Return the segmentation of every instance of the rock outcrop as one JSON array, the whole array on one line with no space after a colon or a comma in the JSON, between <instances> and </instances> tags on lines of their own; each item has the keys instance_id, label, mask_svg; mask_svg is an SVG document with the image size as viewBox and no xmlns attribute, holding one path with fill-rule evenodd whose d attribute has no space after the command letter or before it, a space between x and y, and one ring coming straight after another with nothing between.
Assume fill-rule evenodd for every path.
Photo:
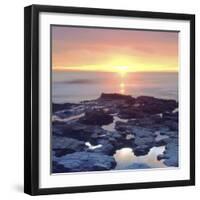
<instances>
[{"instance_id":1,"label":"rock outcrop","mask_svg":"<svg viewBox=\"0 0 200 200\"><path fill-rule=\"evenodd\" d=\"M107 94L103 93L98 99L85 101L78 104L53 104L52 110L54 118L52 120L52 155L53 164L52 169L54 173L67 172L76 172L89 171L108 170L115 169L116 162L113 156L118 149L125 148L131 148L136 156L143 156L148 154L152 147L156 147L165 146L165 151L156 158L167 166L178 167L178 161L178 103L174 100L169 100L146 96L142 96L135 98L129 95L115 94ZM148 163L134 163L125 169L145 169L149 168ZM112 129L104 129L104 125L112 125ZM88 142L93 148L86 145ZM159 138L157 133L159 131ZM96 146L99 148L94 148Z\"/></svg>"},{"instance_id":2,"label":"rock outcrop","mask_svg":"<svg viewBox=\"0 0 200 200\"><path fill-rule=\"evenodd\" d=\"M96 171L109 170L114 168L116 166L116 162L114 158L111 156L106 155L98 153L84 152L77 152L75 153L69 154L61 157L56 161L55 161L53 170L57 173L68 172L77 172Z\"/></svg>"}]
</instances>

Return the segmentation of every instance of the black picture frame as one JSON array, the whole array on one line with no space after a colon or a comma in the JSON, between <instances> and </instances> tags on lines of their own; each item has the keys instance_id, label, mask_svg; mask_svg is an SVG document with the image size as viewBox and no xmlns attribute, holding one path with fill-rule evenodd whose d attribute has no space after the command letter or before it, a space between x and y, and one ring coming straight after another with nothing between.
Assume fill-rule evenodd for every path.
<instances>
[{"instance_id":1,"label":"black picture frame","mask_svg":"<svg viewBox=\"0 0 200 200\"><path fill-rule=\"evenodd\" d=\"M25 72L24 81L24 156L24 192L31 195L38 195L55 194L66 193L89 192L101 191L118 190L134 189L151 188L194 185L195 183L195 15L170 13L134 11L90 8L76 7L50 6L44 5L32 5L24 8L24 68ZM159 19L182 20L188 20L190 23L190 179L186 180L168 181L155 182L135 183L119 184L99 185L74 187L50 188L39 188L39 108L40 110L39 101L39 15L41 12L60 13L65 13L88 14L93 15L116 16L131 17L150 18Z\"/></svg>"}]
</instances>

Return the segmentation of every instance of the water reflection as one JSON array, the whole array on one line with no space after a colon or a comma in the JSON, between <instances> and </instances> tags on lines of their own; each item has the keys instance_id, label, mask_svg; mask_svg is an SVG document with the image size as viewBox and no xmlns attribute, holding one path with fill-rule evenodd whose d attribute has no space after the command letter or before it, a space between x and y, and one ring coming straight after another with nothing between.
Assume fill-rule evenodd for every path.
<instances>
[{"instance_id":1,"label":"water reflection","mask_svg":"<svg viewBox=\"0 0 200 200\"><path fill-rule=\"evenodd\" d=\"M93 150L99 148L103 147L102 146L101 144L97 145L93 145L89 142L86 142L85 144L89 149Z\"/></svg>"},{"instance_id":2,"label":"water reflection","mask_svg":"<svg viewBox=\"0 0 200 200\"><path fill-rule=\"evenodd\" d=\"M166 167L163 163L163 161L159 161L158 162L157 157L160 153L161 155L165 149L164 145L160 147L155 147L151 148L151 149L147 155L141 156L135 156L135 155L131 148L123 148L119 150L118 149L114 155L114 157L117 163L116 169L125 169L129 166L135 163L140 163L145 164L152 168L161 168Z\"/></svg>"},{"instance_id":3,"label":"water reflection","mask_svg":"<svg viewBox=\"0 0 200 200\"><path fill-rule=\"evenodd\" d=\"M115 128L116 122L118 121L125 122L129 121L126 119L122 119L117 116L113 115L113 122L107 125L103 125L102 127L104 130L111 131L111 132L116 131Z\"/></svg>"},{"instance_id":4,"label":"water reflection","mask_svg":"<svg viewBox=\"0 0 200 200\"><path fill-rule=\"evenodd\" d=\"M56 115L53 115L52 117L52 121L67 122L69 121L78 119L84 116L86 114L82 113L81 114L75 115L65 118L61 118Z\"/></svg>"},{"instance_id":5,"label":"water reflection","mask_svg":"<svg viewBox=\"0 0 200 200\"><path fill-rule=\"evenodd\" d=\"M125 94L125 85L122 81L120 84L120 92L121 94Z\"/></svg>"},{"instance_id":6,"label":"water reflection","mask_svg":"<svg viewBox=\"0 0 200 200\"><path fill-rule=\"evenodd\" d=\"M120 73L120 79L119 77L120 82L119 87L119 93L121 94L125 94L125 81L124 83L126 73L125 72L127 71L121 71L125 73Z\"/></svg>"},{"instance_id":7,"label":"water reflection","mask_svg":"<svg viewBox=\"0 0 200 200\"><path fill-rule=\"evenodd\" d=\"M178 73L132 73L128 72L128 73L121 72L121 74L112 73L79 72L54 72L52 79L53 80L52 87L52 101L55 103L64 103L68 102L75 103L79 103L80 101L96 99L100 96L102 92L107 93L122 93L136 97L142 95L158 97L158 98L177 99L178 97Z\"/></svg>"}]
</instances>

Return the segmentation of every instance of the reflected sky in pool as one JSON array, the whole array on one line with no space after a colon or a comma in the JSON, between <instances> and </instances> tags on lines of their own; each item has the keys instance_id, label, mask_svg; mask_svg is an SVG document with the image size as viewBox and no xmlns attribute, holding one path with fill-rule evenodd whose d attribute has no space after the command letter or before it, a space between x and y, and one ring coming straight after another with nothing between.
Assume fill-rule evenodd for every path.
<instances>
[{"instance_id":1,"label":"reflected sky in pool","mask_svg":"<svg viewBox=\"0 0 200 200\"><path fill-rule=\"evenodd\" d=\"M152 168L161 168L166 167L163 163L162 161L158 161L157 158L158 155L163 153L163 152L165 149L164 145L160 147L155 147L151 148L151 149L147 155L141 156L135 156L135 155L131 148L123 148L119 150L118 149L114 155L114 157L117 163L117 165L115 169L125 169L132 164L137 163L141 163L146 164Z\"/></svg>"}]
</instances>

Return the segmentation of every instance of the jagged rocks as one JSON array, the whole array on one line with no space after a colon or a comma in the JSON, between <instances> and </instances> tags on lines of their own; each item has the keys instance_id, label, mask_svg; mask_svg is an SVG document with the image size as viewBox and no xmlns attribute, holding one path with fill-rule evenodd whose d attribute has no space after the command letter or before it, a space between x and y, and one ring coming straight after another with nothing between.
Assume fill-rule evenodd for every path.
<instances>
[{"instance_id":1,"label":"jagged rocks","mask_svg":"<svg viewBox=\"0 0 200 200\"><path fill-rule=\"evenodd\" d=\"M147 155L152 147L156 147L165 146L165 151L156 158L168 166L178 166L178 103L173 100L158 99L154 97L142 96L134 98L129 95L115 94L107 94L103 93L99 98L82 102L79 104L54 104L53 107L52 133L53 171L54 173L65 172L74 172L108 170L115 168L116 162L113 156L118 149L125 148L132 148L135 157ZM144 169L149 167L147 163L135 163L128 169ZM112 129L104 129L103 125L112 126ZM155 133L159 131L159 138ZM91 145L87 147L87 142Z\"/></svg>"},{"instance_id":2,"label":"jagged rocks","mask_svg":"<svg viewBox=\"0 0 200 200\"><path fill-rule=\"evenodd\" d=\"M133 163L133 164L128 166L127 169L147 169L152 168L150 166L144 163Z\"/></svg>"},{"instance_id":3,"label":"jagged rocks","mask_svg":"<svg viewBox=\"0 0 200 200\"><path fill-rule=\"evenodd\" d=\"M52 142L52 148L55 153L55 156L59 157L60 156L64 155L68 153L71 153L84 150L85 146L85 143L82 141L80 141L76 139L66 137L54 136L53 135Z\"/></svg>"},{"instance_id":4,"label":"jagged rocks","mask_svg":"<svg viewBox=\"0 0 200 200\"><path fill-rule=\"evenodd\" d=\"M124 95L116 93L102 93L99 99L102 100L110 101L115 100L124 100L128 102L133 102L131 103L135 102L135 98L134 98L130 95Z\"/></svg>"},{"instance_id":5,"label":"jagged rocks","mask_svg":"<svg viewBox=\"0 0 200 200\"><path fill-rule=\"evenodd\" d=\"M78 122L88 125L105 125L109 124L113 122L113 116L108 114L109 113L107 113L102 109L97 109L99 110L95 109L97 110L93 110L87 111L85 112L85 116L84 116L78 120L80 121Z\"/></svg>"},{"instance_id":6,"label":"jagged rocks","mask_svg":"<svg viewBox=\"0 0 200 200\"><path fill-rule=\"evenodd\" d=\"M112 169L116 166L116 162L114 158L111 156L106 155L98 153L84 152L78 152L70 154L60 157L58 160L53 163L54 167L53 168L54 172L60 173L65 172L76 172L93 171L97 171L108 170Z\"/></svg>"},{"instance_id":7,"label":"jagged rocks","mask_svg":"<svg viewBox=\"0 0 200 200\"><path fill-rule=\"evenodd\" d=\"M54 135L64 136L67 137L74 138L80 140L87 141L92 139L92 136L97 135L97 137L106 133L106 131L99 126L87 125L81 123L75 122L71 122L73 123L67 123L60 125L54 126L53 130Z\"/></svg>"},{"instance_id":8,"label":"jagged rocks","mask_svg":"<svg viewBox=\"0 0 200 200\"><path fill-rule=\"evenodd\" d=\"M165 165L174 167L178 167L178 140L176 139L170 139L166 145L164 153L160 155L158 155L157 159L159 160L164 159L164 161L163 161Z\"/></svg>"}]
</instances>

